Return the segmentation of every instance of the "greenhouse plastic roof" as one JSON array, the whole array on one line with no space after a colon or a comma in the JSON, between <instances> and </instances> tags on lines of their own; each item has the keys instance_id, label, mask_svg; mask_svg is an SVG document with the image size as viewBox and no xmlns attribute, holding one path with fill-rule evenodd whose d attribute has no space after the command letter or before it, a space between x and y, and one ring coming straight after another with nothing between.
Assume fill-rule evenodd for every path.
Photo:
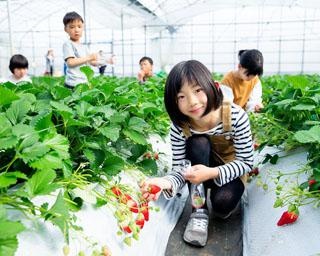
<instances>
[{"instance_id":1,"label":"greenhouse plastic roof","mask_svg":"<svg viewBox=\"0 0 320 256\"><path fill-rule=\"evenodd\" d=\"M69 11L76 11L85 16L86 22L90 22L97 27L108 27L116 29L121 29L121 17L125 28L129 28L146 24L151 25L168 25L181 22L185 19L201 13L220 8L231 8L238 7L257 6L261 7L274 5L281 6L320 8L320 1L314 0L260 0L256 1L248 0L225 0L221 1L199 0L98 0L83 1L75 0L49 0L45 1L37 0L0 0L0 32L5 32L9 30L9 25L13 31L26 31L44 29L49 30L61 29L62 25L62 18L65 13ZM10 14L11 24L8 24L8 9Z\"/></svg>"}]
</instances>

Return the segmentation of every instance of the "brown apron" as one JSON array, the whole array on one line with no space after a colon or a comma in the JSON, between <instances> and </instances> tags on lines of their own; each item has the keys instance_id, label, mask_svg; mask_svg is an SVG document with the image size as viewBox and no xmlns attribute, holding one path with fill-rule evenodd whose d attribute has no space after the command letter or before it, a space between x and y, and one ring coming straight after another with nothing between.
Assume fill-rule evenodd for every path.
<instances>
[{"instance_id":1,"label":"brown apron","mask_svg":"<svg viewBox=\"0 0 320 256\"><path fill-rule=\"evenodd\" d=\"M223 135L212 135L209 137L211 142L212 154L214 161L220 165L222 165L232 161L235 159L235 152L233 144L233 139L231 134L232 130L231 119L231 101L223 101L222 108L221 107L222 115L223 131ZM184 134L187 138L191 136L190 128L187 125L182 128ZM240 178L245 185L247 181L247 174L240 176Z\"/></svg>"}]
</instances>

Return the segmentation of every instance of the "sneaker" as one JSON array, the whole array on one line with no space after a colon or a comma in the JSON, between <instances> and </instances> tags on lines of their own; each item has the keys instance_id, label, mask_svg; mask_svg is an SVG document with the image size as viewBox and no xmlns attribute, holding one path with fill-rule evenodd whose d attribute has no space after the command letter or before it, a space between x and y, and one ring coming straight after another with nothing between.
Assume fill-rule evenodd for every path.
<instances>
[{"instance_id":1,"label":"sneaker","mask_svg":"<svg viewBox=\"0 0 320 256\"><path fill-rule=\"evenodd\" d=\"M209 220L208 211L205 209L197 209L196 211L192 213L189 220L184 233L183 237L184 241L188 243L193 245L202 247L206 245L207 241L208 233L208 228Z\"/></svg>"}]
</instances>

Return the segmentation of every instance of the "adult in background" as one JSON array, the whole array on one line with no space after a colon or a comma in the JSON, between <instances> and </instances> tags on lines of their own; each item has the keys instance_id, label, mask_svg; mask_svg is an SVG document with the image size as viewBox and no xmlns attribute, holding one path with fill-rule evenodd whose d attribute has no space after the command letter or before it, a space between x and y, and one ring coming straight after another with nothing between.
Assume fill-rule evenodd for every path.
<instances>
[{"instance_id":1,"label":"adult in background","mask_svg":"<svg viewBox=\"0 0 320 256\"><path fill-rule=\"evenodd\" d=\"M46 68L45 75L48 75L53 76L54 72L54 56L53 49L49 49L45 57L46 57Z\"/></svg>"}]
</instances>

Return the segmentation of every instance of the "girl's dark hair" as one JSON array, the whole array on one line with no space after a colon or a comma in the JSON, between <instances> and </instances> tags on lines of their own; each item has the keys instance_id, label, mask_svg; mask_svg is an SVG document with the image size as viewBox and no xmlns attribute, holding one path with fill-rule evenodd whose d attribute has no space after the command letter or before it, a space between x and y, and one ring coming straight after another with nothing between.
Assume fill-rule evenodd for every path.
<instances>
[{"instance_id":1,"label":"girl's dark hair","mask_svg":"<svg viewBox=\"0 0 320 256\"><path fill-rule=\"evenodd\" d=\"M9 63L9 68L12 73L14 73L14 69L17 68L27 68L28 70L28 61L26 57L20 54L16 54L12 56Z\"/></svg>"},{"instance_id":2,"label":"girl's dark hair","mask_svg":"<svg viewBox=\"0 0 320 256\"><path fill-rule=\"evenodd\" d=\"M196 84L200 86L204 91L207 96L207 107L203 115L203 116L207 114L212 110L216 110L221 106L223 99L223 95L221 90L219 86L215 86L214 81L210 72L203 64L198 61L194 60L190 60L188 61L184 61L176 64L170 72L167 78L165 87L164 100L165 106L168 113L172 122L177 125L181 127L185 125L188 121L189 117L180 112L177 99L177 95L180 91L183 84L188 83L189 85Z\"/></svg>"},{"instance_id":3,"label":"girl's dark hair","mask_svg":"<svg viewBox=\"0 0 320 256\"><path fill-rule=\"evenodd\" d=\"M261 76L263 73L263 57L262 53L258 50L254 49L250 50L241 50L238 52L239 62L241 66L247 70L247 75L256 75Z\"/></svg>"},{"instance_id":4,"label":"girl's dark hair","mask_svg":"<svg viewBox=\"0 0 320 256\"><path fill-rule=\"evenodd\" d=\"M68 26L66 25L76 20L80 20L83 24L84 22L84 21L80 15L76 12L70 12L66 13L63 19L63 22L64 26Z\"/></svg>"}]
</instances>

